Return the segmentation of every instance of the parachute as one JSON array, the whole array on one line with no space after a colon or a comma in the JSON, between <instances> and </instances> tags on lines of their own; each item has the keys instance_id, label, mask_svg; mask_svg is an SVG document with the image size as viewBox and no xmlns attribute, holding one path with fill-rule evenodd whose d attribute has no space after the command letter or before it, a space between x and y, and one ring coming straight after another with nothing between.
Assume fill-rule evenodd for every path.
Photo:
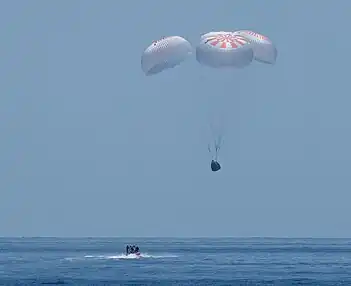
<instances>
[{"instance_id":1,"label":"parachute","mask_svg":"<svg viewBox=\"0 0 351 286\"><path fill-rule=\"evenodd\" d=\"M241 35L237 35L232 32L218 31L220 32L211 32L201 35L200 42L196 48L196 59L201 65L216 69L239 69L250 65L254 58L254 53L250 41ZM223 110L218 110L212 119L210 124L213 146L208 145L208 150L212 157L211 165L211 169L214 173L222 168L218 162L218 154L223 143L224 123L225 123L223 117L225 117ZM218 89L218 95L211 94L214 100L210 105L212 112L216 104L217 105L225 96L231 96L230 89L228 90L226 85L211 83L219 88L224 87L222 91ZM222 109L229 104L225 102L220 105L222 105L221 109Z\"/></svg>"},{"instance_id":2,"label":"parachute","mask_svg":"<svg viewBox=\"0 0 351 286\"><path fill-rule=\"evenodd\" d=\"M192 54L192 45L188 41L183 38L179 36L172 36L168 37L165 37L153 42L150 46L146 48L142 55L141 62L141 67L144 73L148 76L154 75L159 73L167 69L173 68L179 65L186 60L188 56Z\"/></svg>"},{"instance_id":3,"label":"parachute","mask_svg":"<svg viewBox=\"0 0 351 286\"><path fill-rule=\"evenodd\" d=\"M220 82L213 82L213 78L209 78L203 82L207 93L214 100L213 104L209 104L212 110L215 105L219 102L221 97L232 96L233 93L238 92L240 83L241 69L250 65L253 60L268 64L275 64L277 56L277 50L271 40L267 37L252 31L246 30L237 30L235 31L213 31L201 34L199 42L195 49L196 59L199 64L217 70L228 69L231 74L234 69L233 76L230 74L229 82L223 83L225 76L221 76ZM164 37L154 42L145 49L141 57L141 68L146 76L150 76L158 74L168 69L174 68L184 62L189 56L193 54L193 47L187 40L179 36ZM223 143L223 126L224 122L220 122L216 127L214 123L216 119L212 118L210 126L213 139L212 144L208 144L208 150L212 157L211 164L211 169L214 173L218 171L222 168L218 161L218 155ZM223 117L223 112L218 112L216 116ZM224 107L232 106L225 102ZM232 109L229 114L233 114ZM214 92L210 92L211 88Z\"/></svg>"},{"instance_id":4,"label":"parachute","mask_svg":"<svg viewBox=\"0 0 351 286\"><path fill-rule=\"evenodd\" d=\"M202 35L200 43L196 49L196 58L199 63L213 68L234 67L240 68L248 65L252 62L254 54L249 41L246 38L239 35L236 35L232 32L211 32L206 34Z\"/></svg>"},{"instance_id":5,"label":"parachute","mask_svg":"<svg viewBox=\"0 0 351 286\"><path fill-rule=\"evenodd\" d=\"M237 35L241 36L245 38L252 44L252 48L254 53L254 57L256 61L263 63L269 64L273 64L276 62L277 54L277 49L269 38L265 36L255 32L248 30L238 30L240 31L235 31L234 34Z\"/></svg>"},{"instance_id":6,"label":"parachute","mask_svg":"<svg viewBox=\"0 0 351 286\"><path fill-rule=\"evenodd\" d=\"M206 38L218 35L226 34L229 32L222 31L219 31L215 32L210 32L201 34L201 40L206 39Z\"/></svg>"}]
</instances>

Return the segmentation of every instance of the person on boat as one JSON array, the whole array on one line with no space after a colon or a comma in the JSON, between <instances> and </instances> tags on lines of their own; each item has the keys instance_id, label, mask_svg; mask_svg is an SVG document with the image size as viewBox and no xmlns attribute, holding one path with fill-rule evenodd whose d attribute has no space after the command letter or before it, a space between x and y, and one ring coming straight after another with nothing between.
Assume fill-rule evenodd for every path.
<instances>
[{"instance_id":1,"label":"person on boat","mask_svg":"<svg viewBox=\"0 0 351 286\"><path fill-rule=\"evenodd\" d=\"M139 253L140 251L139 252L139 247L137 245L135 248L135 253Z\"/></svg>"},{"instance_id":2,"label":"person on boat","mask_svg":"<svg viewBox=\"0 0 351 286\"><path fill-rule=\"evenodd\" d=\"M130 247L128 244L126 247L126 254L127 256L130 252Z\"/></svg>"},{"instance_id":3,"label":"person on boat","mask_svg":"<svg viewBox=\"0 0 351 286\"><path fill-rule=\"evenodd\" d=\"M135 253L135 245L134 245L130 247L131 249L130 248L130 253L133 254Z\"/></svg>"}]
</instances>

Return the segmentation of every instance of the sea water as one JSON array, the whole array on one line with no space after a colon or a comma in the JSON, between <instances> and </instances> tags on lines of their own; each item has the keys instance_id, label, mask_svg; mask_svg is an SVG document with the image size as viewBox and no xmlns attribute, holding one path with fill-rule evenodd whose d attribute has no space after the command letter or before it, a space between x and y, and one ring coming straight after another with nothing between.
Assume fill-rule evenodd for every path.
<instances>
[{"instance_id":1,"label":"sea water","mask_svg":"<svg viewBox=\"0 0 351 286\"><path fill-rule=\"evenodd\" d=\"M0 285L165 285L313 285L324 286L351 285L351 239L290 239L268 238L218 238L214 239L200 238L187 239L171 238L58 238L0 238ZM124 253L126 244L134 244L140 247L141 257L134 255L126 256Z\"/></svg>"}]
</instances>

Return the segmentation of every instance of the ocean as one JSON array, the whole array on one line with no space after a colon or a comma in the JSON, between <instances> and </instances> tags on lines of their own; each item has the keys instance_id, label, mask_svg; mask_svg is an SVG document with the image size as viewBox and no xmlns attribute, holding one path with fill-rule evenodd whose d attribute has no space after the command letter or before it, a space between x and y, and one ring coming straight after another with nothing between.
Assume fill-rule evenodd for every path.
<instances>
[{"instance_id":1,"label":"ocean","mask_svg":"<svg viewBox=\"0 0 351 286\"><path fill-rule=\"evenodd\" d=\"M291 239L269 238L195 238L189 239L169 238L26 238L0 238L0 285L183 285L313 285L324 286L351 285L351 239ZM126 244L134 244L140 247L142 257L124 255Z\"/></svg>"}]
</instances>

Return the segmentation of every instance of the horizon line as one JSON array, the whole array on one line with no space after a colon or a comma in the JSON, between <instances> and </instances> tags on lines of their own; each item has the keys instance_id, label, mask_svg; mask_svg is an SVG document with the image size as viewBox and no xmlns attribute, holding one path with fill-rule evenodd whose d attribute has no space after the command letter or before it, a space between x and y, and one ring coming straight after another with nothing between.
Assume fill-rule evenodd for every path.
<instances>
[{"instance_id":1,"label":"horizon line","mask_svg":"<svg viewBox=\"0 0 351 286\"><path fill-rule=\"evenodd\" d=\"M71 239L80 239L84 238L87 239L93 238L110 239L131 239L129 238L136 239L351 239L351 237L343 237L321 236L45 236L47 235L39 236L1 236L0 234L0 239L3 238L48 238Z\"/></svg>"}]
</instances>

